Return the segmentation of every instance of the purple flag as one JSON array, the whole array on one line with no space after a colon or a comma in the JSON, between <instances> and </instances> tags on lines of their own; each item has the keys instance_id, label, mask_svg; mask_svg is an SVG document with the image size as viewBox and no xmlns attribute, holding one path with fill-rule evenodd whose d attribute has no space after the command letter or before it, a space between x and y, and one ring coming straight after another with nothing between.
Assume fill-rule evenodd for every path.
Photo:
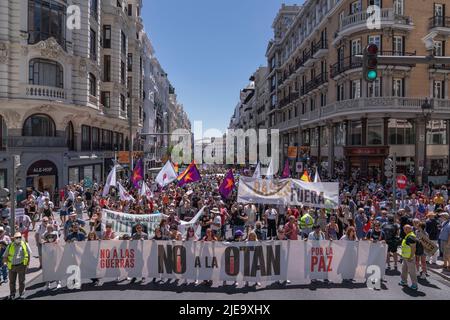
<instances>
[{"instance_id":1,"label":"purple flag","mask_svg":"<svg viewBox=\"0 0 450 320\"><path fill-rule=\"evenodd\" d=\"M230 169L228 172L219 188L219 191L221 195L225 198L228 198L231 194L234 188L235 184L235 182L232 170Z\"/></svg>"},{"instance_id":2,"label":"purple flag","mask_svg":"<svg viewBox=\"0 0 450 320\"><path fill-rule=\"evenodd\" d=\"M141 186L139 186L139 182L143 180L144 178L143 166L142 159L139 159L134 169L132 174L131 181L135 189L137 189Z\"/></svg>"},{"instance_id":3,"label":"purple flag","mask_svg":"<svg viewBox=\"0 0 450 320\"><path fill-rule=\"evenodd\" d=\"M290 161L286 160L282 175L282 177L283 179L288 178L290 177L290 173L289 162Z\"/></svg>"},{"instance_id":4,"label":"purple flag","mask_svg":"<svg viewBox=\"0 0 450 320\"><path fill-rule=\"evenodd\" d=\"M201 180L201 176L199 171L198 171L197 167L193 161L189 166L179 177L179 181L178 186L182 187L186 184L196 182Z\"/></svg>"}]
</instances>

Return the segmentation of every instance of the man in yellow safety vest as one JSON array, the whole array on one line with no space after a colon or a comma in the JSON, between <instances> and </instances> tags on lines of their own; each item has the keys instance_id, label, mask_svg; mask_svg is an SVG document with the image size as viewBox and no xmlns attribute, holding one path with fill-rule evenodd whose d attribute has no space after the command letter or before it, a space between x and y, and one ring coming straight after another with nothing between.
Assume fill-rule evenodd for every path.
<instances>
[{"instance_id":1,"label":"man in yellow safety vest","mask_svg":"<svg viewBox=\"0 0 450 320\"><path fill-rule=\"evenodd\" d=\"M403 286L407 286L408 273L411 279L412 283L410 288L413 290L418 290L418 282L417 278L416 269L415 256L417 239L412 227L410 225L406 225L402 228L406 234L402 242L402 265L401 280L399 284Z\"/></svg>"},{"instance_id":2,"label":"man in yellow safety vest","mask_svg":"<svg viewBox=\"0 0 450 320\"><path fill-rule=\"evenodd\" d=\"M9 271L10 287L10 294L9 299L11 300L15 298L16 292L16 279L19 278L19 299L23 298L25 287L25 278L26 272L30 262L31 252L29 245L23 240L20 232L16 232L14 235L14 240L7 247L4 253L3 260L3 264L6 264Z\"/></svg>"},{"instance_id":3,"label":"man in yellow safety vest","mask_svg":"<svg viewBox=\"0 0 450 320\"><path fill-rule=\"evenodd\" d=\"M303 239L307 239L309 235L312 231L312 229L314 225L314 220L309 211L306 211L299 219L299 226L301 230L302 238Z\"/></svg>"}]
</instances>

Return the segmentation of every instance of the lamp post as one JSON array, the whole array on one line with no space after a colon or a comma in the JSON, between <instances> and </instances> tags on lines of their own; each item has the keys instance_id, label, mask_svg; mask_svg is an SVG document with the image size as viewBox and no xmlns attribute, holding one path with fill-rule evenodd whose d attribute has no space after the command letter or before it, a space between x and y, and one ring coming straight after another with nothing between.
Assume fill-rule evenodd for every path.
<instances>
[{"instance_id":1,"label":"lamp post","mask_svg":"<svg viewBox=\"0 0 450 320\"><path fill-rule=\"evenodd\" d=\"M433 110L433 105L429 101L427 97L424 102L421 106L425 124L425 129L424 150L424 162L422 174L422 184L425 186L428 182L428 177L427 158L427 132L428 134L427 126L429 121L431 117L431 114Z\"/></svg>"}]
</instances>

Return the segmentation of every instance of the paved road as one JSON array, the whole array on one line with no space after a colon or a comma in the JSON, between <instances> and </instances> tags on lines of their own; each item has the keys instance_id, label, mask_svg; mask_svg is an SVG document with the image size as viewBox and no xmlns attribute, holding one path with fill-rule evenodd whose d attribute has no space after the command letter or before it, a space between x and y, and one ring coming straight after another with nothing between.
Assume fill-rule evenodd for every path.
<instances>
[{"instance_id":1,"label":"paved road","mask_svg":"<svg viewBox=\"0 0 450 320\"><path fill-rule=\"evenodd\" d=\"M97 287L88 282L83 283L81 290L69 290L65 287L59 290L51 289L43 292L44 285L38 278L28 284L25 299L54 300L152 300L156 299L163 300L214 300L218 299L225 300L285 300L297 299L301 300L320 299L370 300L395 299L421 300L425 299L450 300L450 282L437 275L433 274L426 280L420 280L419 291L415 292L409 289L399 286L399 272L390 271L386 276L380 291L371 290L364 284L328 284L321 282L315 285L299 285L291 284L286 286L275 284L259 287L243 287L242 284L237 288L233 286L219 287L215 284L210 288L200 284L179 285L174 283L152 283L151 279L141 283L130 284L129 281L118 282L113 280L106 280L102 285Z\"/></svg>"}]
</instances>

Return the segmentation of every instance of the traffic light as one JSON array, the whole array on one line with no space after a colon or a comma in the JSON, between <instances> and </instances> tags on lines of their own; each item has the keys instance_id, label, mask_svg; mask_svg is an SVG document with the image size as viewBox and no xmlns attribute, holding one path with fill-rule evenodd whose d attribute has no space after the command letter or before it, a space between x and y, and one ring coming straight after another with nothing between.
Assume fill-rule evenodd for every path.
<instances>
[{"instance_id":1,"label":"traffic light","mask_svg":"<svg viewBox=\"0 0 450 320\"><path fill-rule=\"evenodd\" d=\"M369 44L365 50L363 60L363 71L366 81L371 82L375 81L378 77L378 47L377 45L372 43L373 44Z\"/></svg>"},{"instance_id":2,"label":"traffic light","mask_svg":"<svg viewBox=\"0 0 450 320\"><path fill-rule=\"evenodd\" d=\"M389 158L387 158L384 163L385 163L385 172L384 172L386 177L389 178L393 177L393 173L394 165L393 160Z\"/></svg>"}]
</instances>

